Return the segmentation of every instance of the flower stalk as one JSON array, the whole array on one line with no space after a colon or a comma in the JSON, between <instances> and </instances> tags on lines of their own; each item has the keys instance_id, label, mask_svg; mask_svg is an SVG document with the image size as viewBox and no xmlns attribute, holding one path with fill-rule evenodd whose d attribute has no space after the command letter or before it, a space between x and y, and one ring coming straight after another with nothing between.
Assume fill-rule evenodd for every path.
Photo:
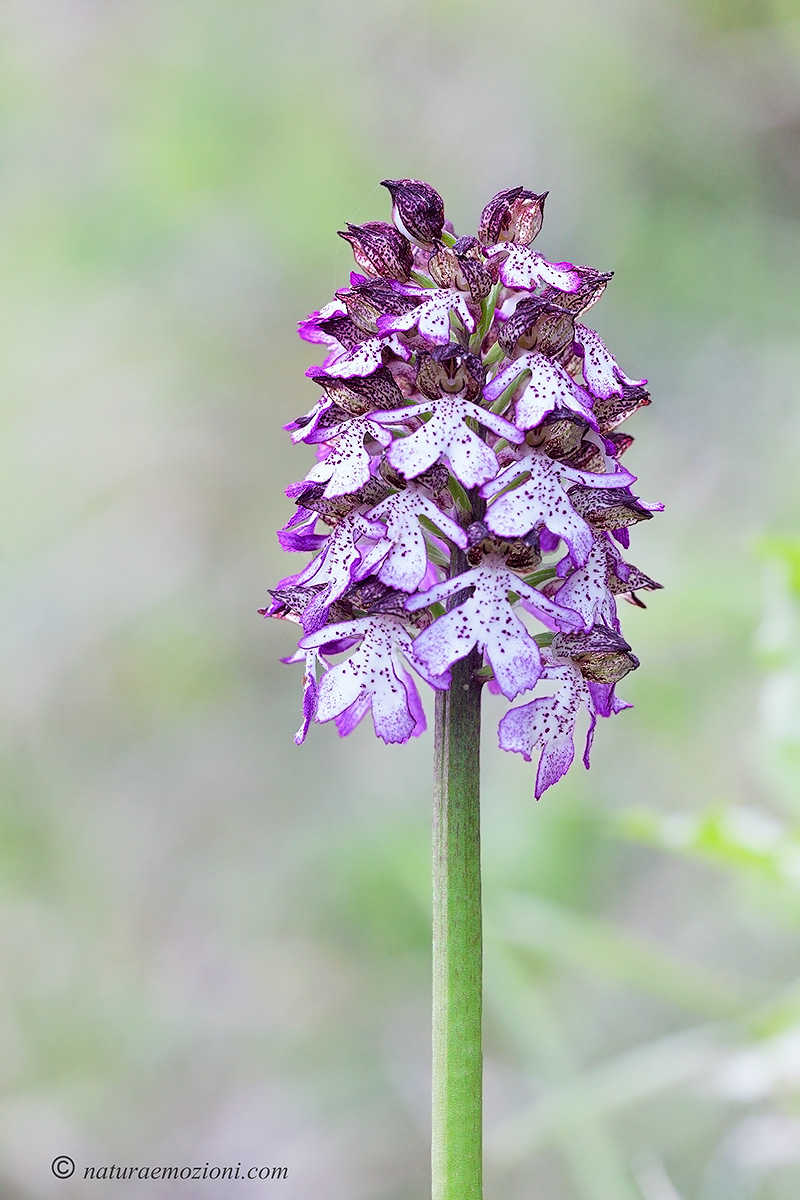
<instances>
[{"instance_id":1,"label":"flower stalk","mask_svg":"<svg viewBox=\"0 0 800 1200\"><path fill-rule=\"evenodd\" d=\"M451 688L436 696L434 740L433 877L433 1023L432 1052L432 1200L482 1200L482 928L480 838L480 761L481 683L476 674L482 659L475 649L453 669Z\"/></svg>"}]
</instances>

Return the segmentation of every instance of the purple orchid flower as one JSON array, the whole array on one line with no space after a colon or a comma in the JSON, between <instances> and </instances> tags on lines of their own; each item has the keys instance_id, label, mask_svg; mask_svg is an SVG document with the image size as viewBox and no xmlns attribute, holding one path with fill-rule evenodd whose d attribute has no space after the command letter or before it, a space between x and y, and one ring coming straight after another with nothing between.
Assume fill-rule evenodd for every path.
<instances>
[{"instance_id":1,"label":"purple orchid flower","mask_svg":"<svg viewBox=\"0 0 800 1200\"><path fill-rule=\"evenodd\" d=\"M556 461L541 453L532 450L522 458L506 467L481 488L481 496L486 499L496 498L487 510L486 523L491 531L502 537L518 537L542 527L564 539L569 549L572 560L578 567L587 561L593 543L591 528L570 503L562 478L591 487L627 487L636 479L622 468L610 475L588 473Z\"/></svg>"},{"instance_id":2,"label":"purple orchid flower","mask_svg":"<svg viewBox=\"0 0 800 1200\"><path fill-rule=\"evenodd\" d=\"M469 418L509 441L517 443L523 440L523 436L516 427L493 413L460 396L443 396L437 400L423 399L421 403L393 412L372 414L373 420L393 424L423 415L430 415L430 420L409 436L393 441L387 453L388 462L407 479L413 479L435 464L442 455L447 457L454 475L467 488L478 487L494 476L498 467L497 457L475 431L464 423Z\"/></svg>"},{"instance_id":3,"label":"purple orchid flower","mask_svg":"<svg viewBox=\"0 0 800 1200\"><path fill-rule=\"evenodd\" d=\"M574 413L595 428L597 424L592 411L592 398L567 372L559 363L538 352L526 352L499 371L484 389L484 398L491 403L495 402L516 379L524 387L516 401L515 423L521 431L538 427L546 416L558 409L563 409Z\"/></svg>"},{"instance_id":4,"label":"purple orchid flower","mask_svg":"<svg viewBox=\"0 0 800 1200\"><path fill-rule=\"evenodd\" d=\"M326 482L324 495L329 498L348 494L356 491L370 479L371 456L364 444L365 437L371 437L386 449L391 443L391 435L373 420L355 417L347 423L325 433L325 441L333 444L331 451L306 475L306 482Z\"/></svg>"},{"instance_id":5,"label":"purple orchid flower","mask_svg":"<svg viewBox=\"0 0 800 1200\"><path fill-rule=\"evenodd\" d=\"M417 296L421 299L420 303L405 313L398 315L389 315L378 318L377 326L380 335L417 330L420 336L435 345L444 345L450 341L451 327L451 314L455 314L469 333L475 330L475 318L467 303L466 293L452 288L415 288L409 285L402 290L407 294Z\"/></svg>"},{"instance_id":6,"label":"purple orchid flower","mask_svg":"<svg viewBox=\"0 0 800 1200\"><path fill-rule=\"evenodd\" d=\"M359 644L346 661L328 669L320 680L314 718L323 723L350 713L350 717L340 727L340 733L347 734L371 708L375 733L387 743L406 742L410 736L423 732L425 727L424 714L413 679L401 663L401 653L411 660L430 685L441 690L450 685L446 672L437 674L416 663L412 653L412 640L401 618L379 615L330 626L306 637L299 643L302 650L318 650L331 640L358 637Z\"/></svg>"},{"instance_id":7,"label":"purple orchid flower","mask_svg":"<svg viewBox=\"0 0 800 1200\"><path fill-rule=\"evenodd\" d=\"M594 396L605 399L614 396L622 396L624 385L635 388L642 387L647 383L646 379L634 380L627 377L622 371L598 334L581 324L575 325L576 341L583 353L583 371L587 386Z\"/></svg>"},{"instance_id":8,"label":"purple orchid flower","mask_svg":"<svg viewBox=\"0 0 800 1200\"><path fill-rule=\"evenodd\" d=\"M631 706L613 695L615 682L638 664L624 640L598 625L582 643L581 652L567 646L559 653L553 648L543 652L545 663L542 674L547 681L557 683L557 688L551 695L541 696L506 713L499 724L499 743L502 749L520 753L530 762L536 746L541 749L535 787L536 800L568 771L574 757L574 728L581 707L586 707L590 719L583 756L584 766L589 769L590 755L598 715L609 716ZM614 658L608 682L599 683L593 675L601 659ZM586 649L593 643L603 645L601 649Z\"/></svg>"},{"instance_id":9,"label":"purple orchid flower","mask_svg":"<svg viewBox=\"0 0 800 1200\"><path fill-rule=\"evenodd\" d=\"M318 555L296 578L298 584L324 585L323 589L311 599L301 618L302 627L310 633L324 617L328 608L346 592L351 583L369 576L389 551L384 539L385 527L367 519L360 511L354 511L343 518L335 527Z\"/></svg>"},{"instance_id":10,"label":"purple orchid flower","mask_svg":"<svg viewBox=\"0 0 800 1200\"><path fill-rule=\"evenodd\" d=\"M528 245L516 245L511 249L500 268L500 278L505 286L512 289L530 291L542 285L549 285L565 292L575 292L581 285L581 276L571 263L564 262L555 264L550 263L540 254Z\"/></svg>"},{"instance_id":11,"label":"purple orchid flower","mask_svg":"<svg viewBox=\"0 0 800 1200\"><path fill-rule=\"evenodd\" d=\"M473 595L438 619L415 640L414 658L436 674L441 674L456 661L466 656L476 644L484 651L503 694L510 699L536 685L542 670L539 648L512 608L509 597L512 592L526 599L530 608L552 629L582 628L584 622L577 613L557 605L513 573L499 554L489 554L478 567L436 585L427 592L411 597L405 606L411 612L449 598L469 587L474 588Z\"/></svg>"},{"instance_id":12,"label":"purple orchid flower","mask_svg":"<svg viewBox=\"0 0 800 1200\"><path fill-rule=\"evenodd\" d=\"M429 567L428 552L419 518L424 517L460 548L467 549L467 537L465 531L450 517L440 510L423 488L412 485L386 498L369 513L371 520L385 523L388 551L378 571L378 577L388 586L410 593L420 587Z\"/></svg>"}]
</instances>

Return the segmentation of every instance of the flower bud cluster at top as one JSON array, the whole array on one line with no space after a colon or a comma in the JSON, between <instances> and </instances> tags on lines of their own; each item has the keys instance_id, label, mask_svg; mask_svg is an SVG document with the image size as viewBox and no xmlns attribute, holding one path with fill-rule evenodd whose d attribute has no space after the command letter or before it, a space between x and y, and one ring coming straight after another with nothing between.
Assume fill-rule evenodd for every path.
<instances>
[{"instance_id":1,"label":"flower bud cluster at top","mask_svg":"<svg viewBox=\"0 0 800 1200\"><path fill-rule=\"evenodd\" d=\"M477 676L510 701L526 696L499 721L499 746L530 759L539 752L536 797L565 773L574 758L574 724L582 706L590 714L584 761L587 766L596 720L629 706L614 695L615 684L639 663L620 632L616 596L643 606L637 593L661 586L622 558L630 527L662 507L645 503L630 491L636 479L619 462L634 439L618 430L623 420L650 401L645 381L628 378L584 318L611 278L592 268L548 261L530 245L541 229L546 195L515 187L499 192L483 209L476 236L456 237L437 192L422 180L383 180L392 198L392 223L370 222L343 230L359 269L331 302L299 324L300 336L325 348L325 361L306 372L322 392L310 412L285 426L293 441L315 446L317 461L302 481L286 489L297 509L278 536L285 550L313 554L307 566L279 582L262 614L297 621L304 631L297 652L283 661L304 663L303 721L295 740L302 743L311 721L333 721L344 736L370 711L377 735L387 742L403 742L426 728L413 672L436 690L449 688L451 666L477 647L483 658Z\"/></svg>"}]
</instances>

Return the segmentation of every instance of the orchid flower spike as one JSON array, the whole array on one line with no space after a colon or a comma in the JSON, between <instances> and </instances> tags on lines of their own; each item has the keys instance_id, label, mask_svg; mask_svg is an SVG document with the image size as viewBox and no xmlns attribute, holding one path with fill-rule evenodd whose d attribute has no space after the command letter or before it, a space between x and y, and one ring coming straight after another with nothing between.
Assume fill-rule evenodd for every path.
<instances>
[{"instance_id":1,"label":"orchid flower spike","mask_svg":"<svg viewBox=\"0 0 800 1200\"><path fill-rule=\"evenodd\" d=\"M617 597L644 607L639 594L662 586L622 558L631 528L662 509L631 491L637 479L619 461L634 439L616 430L622 421L650 401L645 380L629 378L583 318L604 292L612 273L547 259L532 246L543 224L546 193L513 186L497 193L482 210L476 236L456 237L438 191L419 179L387 179L392 221L350 225L340 234L352 247L358 270L329 303L300 323L301 337L324 348L324 360L306 372L318 388L307 413L286 426L293 440L315 447L315 459L304 479L286 489L297 508L278 535L284 549L312 558L279 583L263 613L301 626L299 649L284 660L305 667L300 743L312 722L334 721L344 737L368 714L384 742L403 742L426 729L419 682L447 691L453 665L474 651L483 657L475 677L511 702L498 727L500 748L538 759L536 797L562 777L574 759L574 722L583 708L588 714L585 766L598 719L631 707L614 695L616 683L640 664L620 631Z\"/></svg>"}]
</instances>

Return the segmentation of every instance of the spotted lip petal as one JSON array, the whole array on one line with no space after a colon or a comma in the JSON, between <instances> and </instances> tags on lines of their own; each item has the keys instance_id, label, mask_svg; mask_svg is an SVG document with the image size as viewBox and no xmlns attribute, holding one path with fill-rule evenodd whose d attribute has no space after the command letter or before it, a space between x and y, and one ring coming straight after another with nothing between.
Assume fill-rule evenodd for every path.
<instances>
[{"instance_id":1,"label":"spotted lip petal","mask_svg":"<svg viewBox=\"0 0 800 1200\"><path fill-rule=\"evenodd\" d=\"M468 545L465 531L438 508L424 492L413 485L388 497L369 513L370 518L386 525L386 541L389 545L389 550L378 571L378 577L389 586L411 593L419 587L425 576L428 567L427 548L419 522L420 517L426 517L446 536L463 549Z\"/></svg>"},{"instance_id":2,"label":"spotted lip petal","mask_svg":"<svg viewBox=\"0 0 800 1200\"><path fill-rule=\"evenodd\" d=\"M468 305L465 293L451 288L418 289L417 293L421 298L421 303L403 314L397 315L388 314L378 318L377 325L380 334L407 333L416 330L422 338L435 345L447 345L451 339L451 313L455 313L469 333L474 332L476 321Z\"/></svg>"},{"instance_id":3,"label":"spotted lip petal","mask_svg":"<svg viewBox=\"0 0 800 1200\"><path fill-rule=\"evenodd\" d=\"M365 418L353 418L350 422L329 433L326 439L334 442L332 451L305 476L308 483L326 482L324 497L331 498L348 494L356 491L367 483L371 474L371 456L364 443L366 437L371 437L385 448L391 443L391 436L381 425Z\"/></svg>"},{"instance_id":4,"label":"spotted lip petal","mask_svg":"<svg viewBox=\"0 0 800 1200\"><path fill-rule=\"evenodd\" d=\"M400 619L389 616L374 616L327 627L304 638L299 645L302 650L317 649L334 639L360 637L360 642L347 660L329 669L320 680L316 709L316 720L323 723L341 716L354 705L359 705L357 721L348 721L344 732L349 732L370 706L376 735L388 743L403 743L413 734L418 725L421 705L412 677L403 667L399 657L400 651L410 657L411 640Z\"/></svg>"},{"instance_id":5,"label":"spotted lip petal","mask_svg":"<svg viewBox=\"0 0 800 1200\"><path fill-rule=\"evenodd\" d=\"M583 757L585 768L590 767L590 754L598 715L608 717L632 706L615 697L613 685L600 685L587 681L573 662L560 660L549 651L544 651L545 663L542 676L549 682L557 684L553 694L539 697L506 713L499 723L499 745L504 750L521 754L530 762L536 747L541 751L535 786L535 796L537 800L567 772L574 758L574 728L581 707L585 707L590 715Z\"/></svg>"},{"instance_id":6,"label":"spotted lip petal","mask_svg":"<svg viewBox=\"0 0 800 1200\"><path fill-rule=\"evenodd\" d=\"M634 388L641 388L647 383L646 379L632 380L623 373L598 334L584 326L577 323L575 340L583 352L583 371L587 386L594 396L608 400L611 396L622 397L624 385Z\"/></svg>"},{"instance_id":7,"label":"spotted lip petal","mask_svg":"<svg viewBox=\"0 0 800 1200\"><path fill-rule=\"evenodd\" d=\"M414 641L414 657L438 674L467 655L476 644L486 653L501 691L510 699L535 686L541 673L539 647L513 611L508 598L511 592L526 596L542 614L547 614L557 628L583 628L579 614L562 609L511 572L500 557L488 557L480 566L435 586L425 593L412 596L405 606L411 611L416 611L434 602L440 602L472 587L474 594L439 618Z\"/></svg>"},{"instance_id":8,"label":"spotted lip petal","mask_svg":"<svg viewBox=\"0 0 800 1200\"><path fill-rule=\"evenodd\" d=\"M513 289L533 290L543 285L550 285L564 292L575 292L581 287L581 276L572 264L564 262L555 264L551 263L528 245L516 245L509 252L500 266L500 279L505 286ZM501 245L500 249L508 249Z\"/></svg>"},{"instance_id":9,"label":"spotted lip petal","mask_svg":"<svg viewBox=\"0 0 800 1200\"><path fill-rule=\"evenodd\" d=\"M492 478L498 467L496 455L476 433L465 424L465 419L470 418L510 441L519 442L524 438L515 427L500 417L459 396L443 396L438 399L425 401L396 412L370 414L374 421L393 424L423 415L431 417L424 425L409 436L393 441L387 452L388 461L405 479L412 479L434 465L443 454L448 458L452 471L466 488L477 487Z\"/></svg>"},{"instance_id":10,"label":"spotted lip petal","mask_svg":"<svg viewBox=\"0 0 800 1200\"><path fill-rule=\"evenodd\" d=\"M309 634L326 620L329 607L345 593L353 581L366 577L373 572L387 552L382 543L385 533L385 526L367 520L361 513L352 512L335 527L318 556L295 578L298 584L325 585L302 614L302 625Z\"/></svg>"},{"instance_id":11,"label":"spotted lip petal","mask_svg":"<svg viewBox=\"0 0 800 1200\"><path fill-rule=\"evenodd\" d=\"M392 337L375 336L367 339L331 362L326 362L324 369L329 375L336 378L345 379L356 376L362 377L370 375L384 365L384 358L394 356L407 360L410 356L410 351L398 338ZM306 375L313 377L321 368L312 366L306 371Z\"/></svg>"},{"instance_id":12,"label":"spotted lip petal","mask_svg":"<svg viewBox=\"0 0 800 1200\"><path fill-rule=\"evenodd\" d=\"M590 697L579 673L571 666L550 667L547 671L548 681L554 681L560 686L552 696L543 696L510 711L501 719L498 730L500 748L506 751L520 753L527 761L531 761L535 748L540 747L541 751L535 786L535 799L539 799L543 792L566 774L574 758L574 727L582 701Z\"/></svg>"},{"instance_id":13,"label":"spotted lip petal","mask_svg":"<svg viewBox=\"0 0 800 1200\"><path fill-rule=\"evenodd\" d=\"M558 602L580 613L587 626L602 624L618 630L619 624L614 597L608 585L608 555L610 544L604 535L595 536L591 550L585 561L578 569L570 571L565 581L555 593Z\"/></svg>"},{"instance_id":14,"label":"spotted lip petal","mask_svg":"<svg viewBox=\"0 0 800 1200\"><path fill-rule=\"evenodd\" d=\"M624 469L614 475L595 475L569 467L542 454L532 452L506 468L481 488L481 496L486 499L497 497L489 506L485 519L489 529L501 537L510 538L523 536L532 530L542 527L566 541L574 564L580 566L585 562L593 545L592 531L586 521L575 511L561 482L562 478L586 485L606 488L627 486L634 478ZM496 494L526 474L530 477L526 481L501 495Z\"/></svg>"},{"instance_id":15,"label":"spotted lip petal","mask_svg":"<svg viewBox=\"0 0 800 1200\"><path fill-rule=\"evenodd\" d=\"M535 351L525 352L502 369L484 388L483 393L486 400L492 404L516 379L520 379L521 392L517 393L515 408L515 423L518 429L525 431L538 427L547 415L559 409L572 412L596 430L597 423L592 411L592 397L581 388L560 364ZM529 372L529 378L522 381L523 372Z\"/></svg>"},{"instance_id":16,"label":"spotted lip petal","mask_svg":"<svg viewBox=\"0 0 800 1200\"><path fill-rule=\"evenodd\" d=\"M544 289L543 298L567 308L577 316L589 310L599 300L613 276L613 272L601 272L592 267L574 266L574 271L580 276L581 284L574 292L565 292L549 285Z\"/></svg>"}]
</instances>

